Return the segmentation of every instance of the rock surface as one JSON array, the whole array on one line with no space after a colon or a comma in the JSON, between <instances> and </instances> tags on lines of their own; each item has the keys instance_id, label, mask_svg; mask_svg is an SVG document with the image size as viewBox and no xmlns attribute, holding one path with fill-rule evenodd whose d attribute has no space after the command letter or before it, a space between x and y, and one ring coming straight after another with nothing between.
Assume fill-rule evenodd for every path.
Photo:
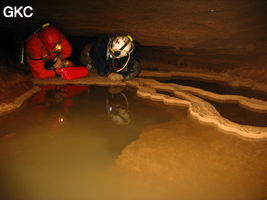
<instances>
[{"instance_id":1,"label":"rock surface","mask_svg":"<svg viewBox=\"0 0 267 200\"><path fill-rule=\"evenodd\" d=\"M233 1L223 0L217 0L213 1L205 0L196 0L188 1L182 0L160 1L147 0L141 1L124 0L119 2L114 2L109 0L97 1L89 1L83 0L78 3L73 3L73 1L55 1L47 0L34 3L36 20L45 17L49 18L60 24L69 33L77 35L91 35L94 33L110 33L123 32L132 34L135 39L144 45L159 46L172 46L178 48L206 48L221 49L242 48L250 51L256 48L264 37L266 40L266 27L265 20L267 3L263 0L257 0L253 1L247 0L237 0Z\"/></svg>"}]
</instances>

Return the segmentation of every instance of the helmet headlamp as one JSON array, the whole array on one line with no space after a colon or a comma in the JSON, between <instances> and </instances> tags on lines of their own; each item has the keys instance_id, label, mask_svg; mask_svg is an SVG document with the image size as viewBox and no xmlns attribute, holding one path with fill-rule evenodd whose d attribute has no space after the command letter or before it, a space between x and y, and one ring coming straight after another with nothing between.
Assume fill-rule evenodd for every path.
<instances>
[{"instance_id":1,"label":"helmet headlamp","mask_svg":"<svg viewBox=\"0 0 267 200\"><path fill-rule=\"evenodd\" d=\"M60 52L62 49L62 45L58 43L57 43L54 48L55 53L56 52Z\"/></svg>"},{"instance_id":2,"label":"helmet headlamp","mask_svg":"<svg viewBox=\"0 0 267 200\"><path fill-rule=\"evenodd\" d=\"M121 52L122 51L118 50L110 49L110 51L112 55L112 57L116 58L120 56Z\"/></svg>"}]
</instances>

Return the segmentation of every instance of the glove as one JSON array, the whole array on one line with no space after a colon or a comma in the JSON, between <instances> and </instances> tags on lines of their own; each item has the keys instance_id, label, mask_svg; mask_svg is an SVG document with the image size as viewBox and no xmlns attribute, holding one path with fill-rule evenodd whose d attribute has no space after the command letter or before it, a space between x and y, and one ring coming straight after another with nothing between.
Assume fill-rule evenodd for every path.
<instances>
[{"instance_id":1,"label":"glove","mask_svg":"<svg viewBox=\"0 0 267 200\"><path fill-rule=\"evenodd\" d=\"M124 78L121 74L117 73L110 73L108 76L109 79L115 81L120 81L124 79Z\"/></svg>"},{"instance_id":2,"label":"glove","mask_svg":"<svg viewBox=\"0 0 267 200\"><path fill-rule=\"evenodd\" d=\"M53 65L54 67L55 61L51 59L46 61L45 60L44 67L46 70L53 70L54 69Z\"/></svg>"}]
</instances>

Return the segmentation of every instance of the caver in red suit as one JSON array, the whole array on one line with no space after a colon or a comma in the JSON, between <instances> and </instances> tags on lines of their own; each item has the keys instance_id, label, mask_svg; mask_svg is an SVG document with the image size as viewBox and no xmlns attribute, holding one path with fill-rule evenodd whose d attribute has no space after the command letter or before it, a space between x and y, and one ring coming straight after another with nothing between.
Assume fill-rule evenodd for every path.
<instances>
[{"instance_id":1,"label":"caver in red suit","mask_svg":"<svg viewBox=\"0 0 267 200\"><path fill-rule=\"evenodd\" d=\"M65 59L67 59L71 54L72 52L72 47L60 31L54 27L49 25L50 24L46 24L38 30L31 36L26 41L25 47L26 57L27 62L30 67L31 72L34 77L39 78L49 78L57 76L61 76L63 79L70 80L87 76L88 72L88 68L81 66L73 66L73 63ZM55 62L55 58L60 58L62 61L62 66L57 68L53 67Z\"/></svg>"}]
</instances>

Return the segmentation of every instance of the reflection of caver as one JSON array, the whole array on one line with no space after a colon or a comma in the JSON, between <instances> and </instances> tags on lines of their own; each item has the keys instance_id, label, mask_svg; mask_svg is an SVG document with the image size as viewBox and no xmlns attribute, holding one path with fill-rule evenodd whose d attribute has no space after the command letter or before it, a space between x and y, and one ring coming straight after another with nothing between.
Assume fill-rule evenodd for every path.
<instances>
[{"instance_id":1,"label":"reflection of caver","mask_svg":"<svg viewBox=\"0 0 267 200\"><path fill-rule=\"evenodd\" d=\"M98 74L103 76L107 76L112 80L127 80L132 79L139 75L141 68L139 62L137 61L134 49L133 39L129 35L127 36L107 37L98 39L95 43L86 45L82 51L80 60L82 64L86 65L89 68L96 68Z\"/></svg>"},{"instance_id":2,"label":"reflection of caver","mask_svg":"<svg viewBox=\"0 0 267 200\"><path fill-rule=\"evenodd\" d=\"M124 89L118 88L110 88L106 100L106 107L109 118L116 124L119 125L125 125L130 123L131 121L129 113L129 105L127 97L122 91Z\"/></svg>"},{"instance_id":3,"label":"reflection of caver","mask_svg":"<svg viewBox=\"0 0 267 200\"><path fill-rule=\"evenodd\" d=\"M66 85L68 86L56 86L41 86L42 90L34 96L34 101L37 105L34 110L34 115L39 124L45 124L48 129L53 131L58 130L62 127L65 121L65 116L70 110L73 104L73 97L82 93L88 90L88 86Z\"/></svg>"},{"instance_id":4,"label":"reflection of caver","mask_svg":"<svg viewBox=\"0 0 267 200\"><path fill-rule=\"evenodd\" d=\"M73 63L66 59L71 55L72 51L72 47L60 31L54 27L47 24L43 24L42 28L38 29L35 33L26 40L25 45L26 59L31 71L33 76L37 78L49 78L57 76L61 76L63 79L70 80L77 78L83 77L87 75L88 71L86 67L79 66L79 67L73 65Z\"/></svg>"}]
</instances>

